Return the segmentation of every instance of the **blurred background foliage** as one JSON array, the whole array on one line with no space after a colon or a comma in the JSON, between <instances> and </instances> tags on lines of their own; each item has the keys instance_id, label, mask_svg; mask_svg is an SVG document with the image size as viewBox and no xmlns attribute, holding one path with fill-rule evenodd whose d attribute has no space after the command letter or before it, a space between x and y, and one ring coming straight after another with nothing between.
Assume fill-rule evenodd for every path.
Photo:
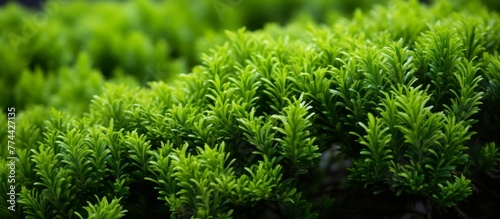
<instances>
[{"instance_id":1,"label":"blurred background foliage","mask_svg":"<svg viewBox=\"0 0 500 219\"><path fill-rule=\"evenodd\" d=\"M120 1L80 1L51 0L47 1L9 1L0 8L0 67L0 81L0 107L15 106L19 109L23 109L30 105L39 104L65 110L71 105L73 113L82 113L93 95L101 92L101 86L105 80L130 84L145 85L147 81L162 80L167 81L179 73L189 72L192 67L200 63L201 54L224 40L223 30L235 30L242 27L252 30L262 29L268 22L283 25L300 17L307 17L317 22L330 24L344 17L351 17L357 8L366 11L376 4L386 4L389 0L361 0L357 1L343 0L330 1L326 0L208 0L198 1L190 0L160 1L142 0ZM482 4L493 10L500 8L497 0L483 0ZM70 80L78 84L61 84L59 78L67 78L69 73L76 75ZM464 1L454 1L455 8L467 4L477 4L477 1ZM84 93L69 91L78 91L78 87L86 86ZM90 77L86 77L84 72L92 73Z\"/></svg>"},{"instance_id":2,"label":"blurred background foliage","mask_svg":"<svg viewBox=\"0 0 500 219\"><path fill-rule=\"evenodd\" d=\"M92 96L100 91L100 85L106 80L131 84L145 85L145 81L166 80L179 73L184 73L200 62L201 54L209 48L223 40L223 29L235 30L242 27L252 30L260 29L267 23L285 24L299 15L305 15L319 22L324 22L343 16L349 16L356 8L367 9L373 4L387 2L383 0L370 1L366 0L358 1L294 0L290 1L278 0L271 1L261 0L253 1L233 0L175 1L157 1L143 0L121 1L73 1L52 0L44 2L11 1L0 8L0 62L1 70L0 87L2 95L0 106L15 106L20 110L34 104L39 104L65 110L70 104L74 113L81 113ZM71 92L63 87L73 87L67 84L60 86L57 78L64 78L73 73L76 77L70 80L78 83L80 87L86 84L91 85L83 93ZM92 72L92 77L85 77L86 72ZM79 57L86 57L81 62Z\"/></svg>"}]
</instances>

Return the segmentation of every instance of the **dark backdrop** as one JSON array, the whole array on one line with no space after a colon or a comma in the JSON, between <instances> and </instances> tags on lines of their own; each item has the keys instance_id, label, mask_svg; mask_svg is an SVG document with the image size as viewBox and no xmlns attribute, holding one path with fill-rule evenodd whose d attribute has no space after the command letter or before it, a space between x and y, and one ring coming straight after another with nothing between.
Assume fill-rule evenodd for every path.
<instances>
[{"instance_id":1,"label":"dark backdrop","mask_svg":"<svg viewBox=\"0 0 500 219\"><path fill-rule=\"evenodd\" d=\"M23 5L30 7L36 8L41 6L41 4L45 1L43 0L0 0L0 7L8 2L12 1L16 1L22 4Z\"/></svg>"}]
</instances>

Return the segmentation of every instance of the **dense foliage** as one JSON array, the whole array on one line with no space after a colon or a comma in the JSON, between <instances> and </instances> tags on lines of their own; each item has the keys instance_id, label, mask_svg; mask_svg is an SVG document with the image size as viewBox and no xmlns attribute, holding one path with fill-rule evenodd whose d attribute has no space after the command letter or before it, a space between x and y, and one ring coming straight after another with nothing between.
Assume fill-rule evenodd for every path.
<instances>
[{"instance_id":1,"label":"dense foliage","mask_svg":"<svg viewBox=\"0 0 500 219\"><path fill-rule=\"evenodd\" d=\"M16 91L1 104L19 107L16 134L16 186L18 192L16 212L8 210L9 202L0 202L0 218L137 218L141 217L202 218L325 218L337 214L335 206L342 206L339 190L368 191L374 200L381 196L409 198L426 204L423 216L479 214L490 217L495 213L488 207L473 211L461 207L461 203L483 203L473 198L480 192L488 192L493 198L492 204L499 204L499 190L483 183L494 181L500 173L500 126L500 16L473 2L474 7L459 7L443 0L426 6L416 1L394 1L387 5L377 5L367 12L358 9L350 19L335 15L316 17L304 12L285 25L267 24L263 29L249 30L242 28L219 35L216 30L251 23L251 10L220 22L233 22L216 27L217 12L208 15L192 12L201 23L183 23L179 7L207 11L182 3L138 1L124 3L68 3L47 25L48 29L33 35L15 55L9 56L9 47L0 46L0 57L8 57L10 61L2 71L3 88ZM19 14L29 12L10 4L0 16L0 25L19 34ZM9 170L6 148L2 147L0 192L7 195ZM156 66L174 76L143 78ZM8 142L6 117L0 117L1 141ZM189 37L203 35L195 48ZM173 21L166 32L163 23L177 17L180 23ZM103 15L109 24L102 26L96 20ZM0 39L3 45L11 45L8 36ZM98 14L86 14L86 7L95 9ZM71 31L57 34L62 27L70 27ZM302 1L296 1L296 8L306 7ZM123 4L123 10L111 10L118 4ZM290 15L277 13L285 22ZM315 6L326 4L319 0Z\"/></svg>"},{"instance_id":2,"label":"dense foliage","mask_svg":"<svg viewBox=\"0 0 500 219\"><path fill-rule=\"evenodd\" d=\"M262 28L265 22L271 21L284 24L298 12L313 15L318 21L327 19L331 13L327 9L335 9L335 16L341 12L348 14L354 10L355 5L349 1L301 0L286 1L282 0L266 1L221 0L197 1L159 1L143 0L121 1L81 1L49 0L37 10L23 8L16 4L8 4L0 9L0 63L3 67L0 81L1 107L16 105L20 110L35 104L42 104L63 109L66 105L78 105L89 101L94 94L101 93L100 86L89 88L86 92L92 95L80 96L70 96L64 99L66 103L61 103L53 99L61 93L74 94L59 88L58 78L73 73L67 72L67 68L74 68L82 54L88 57L92 70L97 70L102 73L102 77L123 83L145 85L147 81L168 80L178 73L184 73L200 61L200 53L210 48L215 43L223 41L221 32L226 29L236 29L245 26L251 29ZM358 1L357 6L368 8L370 4L381 1ZM38 81L36 89L27 85L27 81ZM103 80L94 79L89 80L89 83L102 84ZM86 107L75 108L76 114L85 111ZM13 95L4 95L14 91Z\"/></svg>"}]
</instances>

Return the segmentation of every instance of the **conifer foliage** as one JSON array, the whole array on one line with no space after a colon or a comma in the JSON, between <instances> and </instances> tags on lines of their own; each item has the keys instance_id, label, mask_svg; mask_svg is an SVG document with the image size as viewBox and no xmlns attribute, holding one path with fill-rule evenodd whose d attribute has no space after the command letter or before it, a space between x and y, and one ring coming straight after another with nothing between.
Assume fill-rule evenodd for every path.
<instances>
[{"instance_id":1,"label":"conifer foliage","mask_svg":"<svg viewBox=\"0 0 500 219\"><path fill-rule=\"evenodd\" d=\"M479 6L454 12L448 1L438 1L429 6L415 1L395 1L385 6L380 5L368 12L357 11L351 19L331 19L323 24L318 24L307 17L300 17L285 26L270 24L261 30L249 31L244 28L225 32L223 43L202 54L202 62L186 74L182 74L167 81L154 81L145 86L107 83L100 94L93 97L86 113L82 115L55 109L49 112L41 109L28 110L18 118L16 186L18 191L16 211L7 210L8 203L0 202L0 218L138 218L142 217L185 218L322 218L332 204L322 206L316 197L320 195L323 201L336 198L335 193L325 193L327 171L319 165L323 154L333 146L341 153L329 165L342 161L352 162L345 177L352 188L397 196L407 195L420 198L435 208L448 209L468 200L475 192L475 179L480 175L498 176L500 164L499 138L500 72L500 16ZM7 194L8 160L0 157L0 193ZM2 117L0 130L5 133L6 118Z\"/></svg>"}]
</instances>

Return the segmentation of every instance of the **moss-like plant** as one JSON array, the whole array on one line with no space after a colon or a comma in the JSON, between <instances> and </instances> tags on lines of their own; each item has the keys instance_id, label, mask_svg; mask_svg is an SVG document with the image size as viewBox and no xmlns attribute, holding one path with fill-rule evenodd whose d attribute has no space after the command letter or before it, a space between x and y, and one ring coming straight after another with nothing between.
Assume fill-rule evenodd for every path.
<instances>
[{"instance_id":1,"label":"moss-like plant","mask_svg":"<svg viewBox=\"0 0 500 219\"><path fill-rule=\"evenodd\" d=\"M145 87L108 82L100 94L93 97L87 110L49 110L44 107L35 107L22 113L18 120L16 186L18 193L16 211L0 210L1 217L42 218L130 218L153 217L190 218L327 218L338 196L328 189L333 186L353 188L391 197L411 197L423 201L434 209L453 209L466 215L458 206L478 191L475 185L484 174L493 178L498 172L500 162L499 137L493 133L499 120L497 106L500 97L499 16L480 7L453 11L450 2L440 1L428 6L415 1L395 1L387 6L377 6L369 14L358 10L351 19L341 19L319 24L304 15L286 26L271 24L258 31L227 31L223 42L202 55L201 62L188 74L181 74L171 80L151 82ZM24 75L18 92L26 98L44 97L55 103L63 103L65 93L87 91L70 80L70 69L62 69L58 80L40 73ZM56 98L24 88L32 78L58 81L63 87ZM76 74L83 79L90 75L96 78L85 83L97 90L100 80L83 55L76 65ZM347 170L340 185L328 175L330 170ZM9 176L8 160L1 157L0 175L4 180ZM333 149L340 154L329 162L327 156ZM7 193L7 180L1 181L0 191ZM135 55L141 51L132 42L130 53ZM90 53L91 59L111 49ZM125 62L116 61L112 65L126 67ZM126 35L132 39L142 39L142 35ZM427 207L428 216L439 214ZM9 203L0 202L0 208L7 209ZM41 83L33 86L46 90ZM348 166L339 168L340 161Z\"/></svg>"}]
</instances>

